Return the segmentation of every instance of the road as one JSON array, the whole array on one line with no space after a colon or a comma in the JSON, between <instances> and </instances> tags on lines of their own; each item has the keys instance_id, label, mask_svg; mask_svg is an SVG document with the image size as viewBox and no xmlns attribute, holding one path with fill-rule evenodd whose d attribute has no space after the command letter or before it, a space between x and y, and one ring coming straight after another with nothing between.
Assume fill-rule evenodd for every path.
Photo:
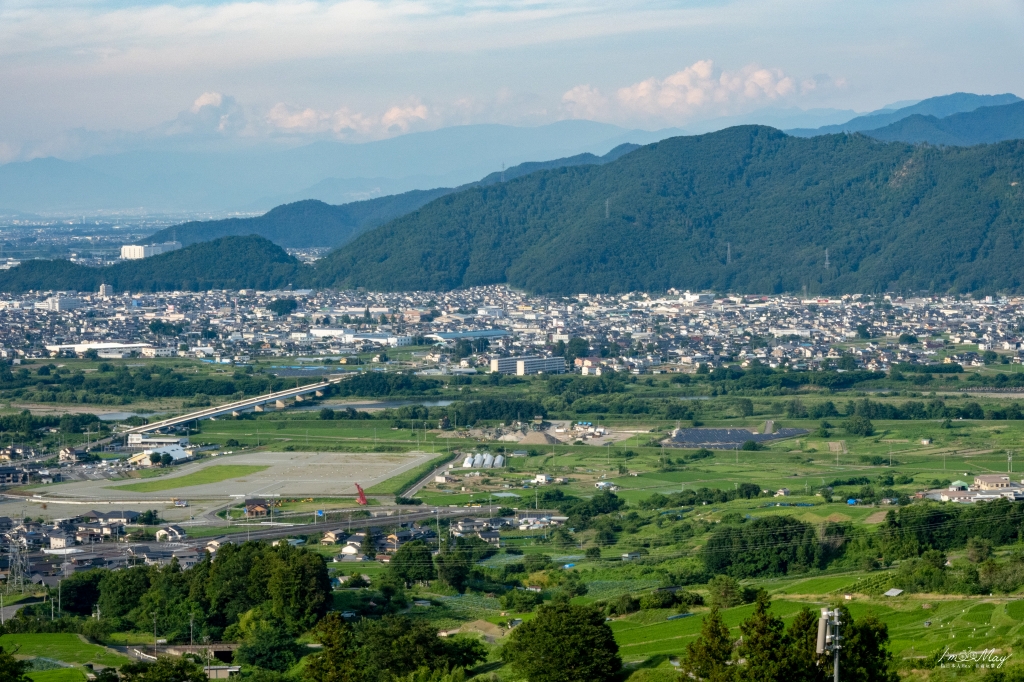
<instances>
[{"instance_id":1,"label":"road","mask_svg":"<svg viewBox=\"0 0 1024 682\"><path fill-rule=\"evenodd\" d=\"M277 525L267 527L254 525L236 532L229 532L219 536L188 540L185 544L197 547L204 547L210 540L241 542L248 540L266 540L291 536L325 532L330 529L347 528L359 529L384 526L425 520L466 516L493 516L499 505L492 506L447 508L443 507L397 507L387 508L375 507L366 509L372 512L394 511L393 516L382 516L349 520L342 513L333 521L329 519L315 524Z\"/></svg>"},{"instance_id":2,"label":"road","mask_svg":"<svg viewBox=\"0 0 1024 682\"><path fill-rule=\"evenodd\" d=\"M425 486L434 480L435 476L445 473L449 470L449 465L453 457L458 457L454 453L451 457L422 479L401 494L405 497L411 498Z\"/></svg>"}]
</instances>

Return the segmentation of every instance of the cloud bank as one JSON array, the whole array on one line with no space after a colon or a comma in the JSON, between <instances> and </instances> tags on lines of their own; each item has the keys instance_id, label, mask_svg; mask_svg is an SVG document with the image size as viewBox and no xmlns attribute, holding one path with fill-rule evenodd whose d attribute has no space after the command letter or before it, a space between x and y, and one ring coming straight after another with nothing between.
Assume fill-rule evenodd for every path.
<instances>
[{"instance_id":1,"label":"cloud bank","mask_svg":"<svg viewBox=\"0 0 1024 682\"><path fill-rule=\"evenodd\" d=\"M753 63L736 70L724 70L717 68L712 60L706 58L664 78L652 77L617 89L614 93L607 94L588 84L577 85L564 93L561 99L562 110L567 117L613 121L642 120L673 125L682 125L696 118L733 115L770 103L799 103L801 97L828 87L843 87L843 80L820 76L799 80L777 68L765 68Z\"/></svg>"}]
</instances>

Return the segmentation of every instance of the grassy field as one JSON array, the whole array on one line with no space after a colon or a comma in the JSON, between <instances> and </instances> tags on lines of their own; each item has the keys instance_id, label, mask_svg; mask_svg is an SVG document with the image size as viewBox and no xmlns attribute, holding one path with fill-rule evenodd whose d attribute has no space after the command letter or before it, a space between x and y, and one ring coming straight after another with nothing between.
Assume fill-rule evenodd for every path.
<instances>
[{"instance_id":1,"label":"grassy field","mask_svg":"<svg viewBox=\"0 0 1024 682\"><path fill-rule=\"evenodd\" d=\"M50 658L67 663L78 664L93 663L105 666L119 666L127 663L128 659L98 645L87 643L76 634L60 633L49 633L47 634L9 634L0 636L0 645L9 652L17 647L19 655Z\"/></svg>"},{"instance_id":2,"label":"grassy field","mask_svg":"<svg viewBox=\"0 0 1024 682\"><path fill-rule=\"evenodd\" d=\"M72 668L59 669L33 672L28 673L28 678L34 682L85 682L87 679L85 673L78 669Z\"/></svg>"},{"instance_id":3,"label":"grassy field","mask_svg":"<svg viewBox=\"0 0 1024 682\"><path fill-rule=\"evenodd\" d=\"M196 472L182 476L118 486L112 486L119 490L125 490L135 492L152 492L215 483L260 472L268 468L267 466L249 465L218 465L208 467Z\"/></svg>"}]
</instances>

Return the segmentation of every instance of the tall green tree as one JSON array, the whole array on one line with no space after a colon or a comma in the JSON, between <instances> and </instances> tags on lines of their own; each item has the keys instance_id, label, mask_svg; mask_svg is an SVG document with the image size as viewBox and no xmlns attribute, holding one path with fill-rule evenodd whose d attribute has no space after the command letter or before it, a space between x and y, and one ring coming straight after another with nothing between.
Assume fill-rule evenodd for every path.
<instances>
[{"instance_id":1,"label":"tall green tree","mask_svg":"<svg viewBox=\"0 0 1024 682\"><path fill-rule=\"evenodd\" d=\"M404 582L408 588L413 582L434 580L438 575L434 567L433 557L429 547L421 540L415 540L402 545L392 558L387 571Z\"/></svg>"},{"instance_id":2,"label":"tall green tree","mask_svg":"<svg viewBox=\"0 0 1024 682\"><path fill-rule=\"evenodd\" d=\"M791 643L781 618L770 612L771 603L767 593L763 590L758 593L752 615L741 623L742 643L739 649L739 655L747 660L741 671L741 678L750 682L792 682L792 672L789 665L790 658L787 654L790 648Z\"/></svg>"},{"instance_id":3,"label":"tall green tree","mask_svg":"<svg viewBox=\"0 0 1024 682\"><path fill-rule=\"evenodd\" d=\"M846 607L840 606L840 631L842 648L840 652L840 677L845 682L899 682L899 676L895 670L893 656L887 647L889 638L887 625L870 612L856 622Z\"/></svg>"},{"instance_id":4,"label":"tall green tree","mask_svg":"<svg viewBox=\"0 0 1024 682\"><path fill-rule=\"evenodd\" d=\"M98 569L76 573L63 579L60 584L60 596L62 609L75 615L84 616L90 616L100 597L100 584L108 572Z\"/></svg>"},{"instance_id":5,"label":"tall green tree","mask_svg":"<svg viewBox=\"0 0 1024 682\"><path fill-rule=\"evenodd\" d=\"M824 658L816 653L819 614L805 607L799 611L792 621L788 630L790 645L789 665L792 675L792 679L801 682L827 682L824 665Z\"/></svg>"},{"instance_id":6,"label":"tall green tree","mask_svg":"<svg viewBox=\"0 0 1024 682\"><path fill-rule=\"evenodd\" d=\"M248 665L270 670L284 672L293 666L301 654L300 649L286 631L274 622L261 620L256 623L235 653L235 660L244 665Z\"/></svg>"},{"instance_id":7,"label":"tall green tree","mask_svg":"<svg viewBox=\"0 0 1024 682\"><path fill-rule=\"evenodd\" d=\"M334 612L328 614L313 631L313 636L322 646L321 650L309 656L303 674L303 679L307 682L360 682L365 679L357 667L356 657L358 646L351 626L342 620L338 613Z\"/></svg>"},{"instance_id":8,"label":"tall green tree","mask_svg":"<svg viewBox=\"0 0 1024 682\"><path fill-rule=\"evenodd\" d=\"M464 591L466 582L471 568L471 562L466 552L452 547L442 551L435 558L437 577L446 584L460 592Z\"/></svg>"},{"instance_id":9,"label":"tall green tree","mask_svg":"<svg viewBox=\"0 0 1024 682\"><path fill-rule=\"evenodd\" d=\"M686 646L686 657L682 667L684 672L698 679L713 682L727 682L735 678L735 668L729 665L732 657L733 643L729 631L722 618L718 605L713 605L707 615L703 618L700 635Z\"/></svg>"},{"instance_id":10,"label":"tall green tree","mask_svg":"<svg viewBox=\"0 0 1024 682\"><path fill-rule=\"evenodd\" d=\"M98 604L104 617L123 617L136 607L144 594L149 590L152 570L148 566L135 566L114 572L108 572L104 575L99 584L100 594Z\"/></svg>"},{"instance_id":11,"label":"tall green tree","mask_svg":"<svg viewBox=\"0 0 1024 682\"><path fill-rule=\"evenodd\" d=\"M602 682L615 679L621 667L621 659L611 630L605 622L603 611L591 606L574 605L565 600L540 608L536 617L513 630L501 653L503 659L519 675L531 682Z\"/></svg>"}]
</instances>

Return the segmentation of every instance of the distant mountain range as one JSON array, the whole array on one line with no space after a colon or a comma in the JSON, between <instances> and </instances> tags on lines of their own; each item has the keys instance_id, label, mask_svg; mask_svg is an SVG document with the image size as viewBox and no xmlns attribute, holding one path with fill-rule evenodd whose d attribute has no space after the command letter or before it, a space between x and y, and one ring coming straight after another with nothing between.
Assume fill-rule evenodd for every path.
<instances>
[{"instance_id":1,"label":"distant mountain range","mask_svg":"<svg viewBox=\"0 0 1024 682\"><path fill-rule=\"evenodd\" d=\"M866 131L865 134L880 140L960 146L967 146L993 143L1011 139L1024 139L1024 100L1012 104L982 107L972 111L940 117L915 114L881 128Z\"/></svg>"},{"instance_id":2,"label":"distant mountain range","mask_svg":"<svg viewBox=\"0 0 1024 682\"><path fill-rule=\"evenodd\" d=\"M364 233L311 266L301 265L263 237L226 237L155 257L106 268L86 268L63 261L33 261L0 273L0 290L63 289L94 291L102 281L121 289L152 290L300 286L384 290L445 289L500 283L544 293L663 291L671 287L769 293L795 291L822 294L887 291L1024 292L1024 140L969 147L942 147L883 142L858 133L799 138L762 126L740 126L705 135L673 138L639 148L605 164L561 165L443 195L408 214Z\"/></svg>"},{"instance_id":3,"label":"distant mountain range","mask_svg":"<svg viewBox=\"0 0 1024 682\"><path fill-rule=\"evenodd\" d=\"M259 235L287 248L331 247L343 245L364 232L412 212L439 197L473 187L487 186L520 177L539 170L580 165L608 163L635 149L640 145L625 143L600 157L588 153L544 162L527 162L486 176L480 180L459 187L412 191L384 197L334 206L315 200L302 201L277 207L261 217L190 222L164 229L150 236L144 243L157 243L176 240L186 245L225 236Z\"/></svg>"},{"instance_id":4,"label":"distant mountain range","mask_svg":"<svg viewBox=\"0 0 1024 682\"><path fill-rule=\"evenodd\" d=\"M800 128L784 130L787 134L803 137L840 133L873 131L887 126L903 119L916 115L942 118L958 113L974 111L979 108L1010 104L1023 101L1014 94L986 95L978 95L970 93L954 93L923 100L912 105L891 110L885 109L858 116L845 123L820 127L814 129Z\"/></svg>"}]
</instances>

